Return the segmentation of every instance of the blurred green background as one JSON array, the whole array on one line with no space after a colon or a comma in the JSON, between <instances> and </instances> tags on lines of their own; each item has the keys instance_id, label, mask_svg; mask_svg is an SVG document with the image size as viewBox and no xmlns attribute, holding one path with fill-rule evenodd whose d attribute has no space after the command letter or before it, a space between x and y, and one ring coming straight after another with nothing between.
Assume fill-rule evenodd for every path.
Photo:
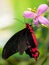
<instances>
[{"instance_id":1,"label":"blurred green background","mask_svg":"<svg viewBox=\"0 0 49 65\"><path fill-rule=\"evenodd\" d=\"M49 28L43 27L45 26L39 26L41 27L37 28L34 26L33 26L35 33L36 36L38 41L38 48L40 52L40 55L37 61L36 61L32 58L31 58L27 55L24 53L23 55L19 55L19 53L17 53L13 55L8 59L6 60L2 59L2 51L4 46L9 39L17 32L25 28L24 19L22 15L24 10L25 11L27 8L32 8L32 10L35 6L36 8L41 4L47 4L49 7L49 0L0 0L0 65L49 65ZM49 8L44 15L49 21ZM29 18L27 21L26 19L27 23L31 23L30 22Z\"/></svg>"}]
</instances>

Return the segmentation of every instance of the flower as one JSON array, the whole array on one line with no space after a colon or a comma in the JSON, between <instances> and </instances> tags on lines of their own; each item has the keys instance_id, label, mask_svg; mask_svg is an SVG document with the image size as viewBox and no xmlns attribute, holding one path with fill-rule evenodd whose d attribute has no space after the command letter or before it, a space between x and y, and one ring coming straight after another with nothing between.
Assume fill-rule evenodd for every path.
<instances>
[{"instance_id":1,"label":"flower","mask_svg":"<svg viewBox=\"0 0 49 65\"><path fill-rule=\"evenodd\" d=\"M39 23L43 25L49 26L49 22L46 18L41 15L45 12L46 12L47 8L48 10L48 5L46 4L42 4L38 7L37 12L35 9L33 10L30 8L29 7L27 11L24 11L23 16L26 18L33 18L34 23L37 27Z\"/></svg>"}]
</instances>

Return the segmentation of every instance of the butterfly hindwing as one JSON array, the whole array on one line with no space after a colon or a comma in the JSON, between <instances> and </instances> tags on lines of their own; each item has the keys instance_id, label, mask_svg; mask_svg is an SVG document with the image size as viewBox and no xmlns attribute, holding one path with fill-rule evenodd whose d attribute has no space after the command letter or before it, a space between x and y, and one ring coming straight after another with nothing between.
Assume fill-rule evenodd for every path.
<instances>
[{"instance_id":1,"label":"butterfly hindwing","mask_svg":"<svg viewBox=\"0 0 49 65\"><path fill-rule=\"evenodd\" d=\"M31 34L33 34L31 32L27 30L27 39L29 43L32 47L33 48L37 47L36 46L34 42L34 37L33 39Z\"/></svg>"}]
</instances>

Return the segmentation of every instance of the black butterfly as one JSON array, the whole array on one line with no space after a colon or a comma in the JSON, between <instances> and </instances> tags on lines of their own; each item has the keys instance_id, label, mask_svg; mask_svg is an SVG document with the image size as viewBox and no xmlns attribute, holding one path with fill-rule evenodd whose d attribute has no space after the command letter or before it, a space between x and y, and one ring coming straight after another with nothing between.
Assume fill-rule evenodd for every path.
<instances>
[{"instance_id":1,"label":"black butterfly","mask_svg":"<svg viewBox=\"0 0 49 65\"><path fill-rule=\"evenodd\" d=\"M37 59L39 55L39 52L37 48L38 48L38 44L33 30L31 26L28 24L26 24L26 28L25 28L14 35L10 38L6 44L3 49L2 56L2 58L7 59L8 58L15 53L20 52L18 53L23 54L25 50L26 54L27 54L32 58Z\"/></svg>"}]
</instances>

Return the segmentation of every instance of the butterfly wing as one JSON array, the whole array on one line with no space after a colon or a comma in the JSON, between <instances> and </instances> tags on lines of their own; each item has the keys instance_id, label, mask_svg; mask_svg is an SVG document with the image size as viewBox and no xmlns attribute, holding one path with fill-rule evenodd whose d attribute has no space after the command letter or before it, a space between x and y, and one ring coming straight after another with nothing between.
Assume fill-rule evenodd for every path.
<instances>
[{"instance_id":1,"label":"butterfly wing","mask_svg":"<svg viewBox=\"0 0 49 65\"><path fill-rule=\"evenodd\" d=\"M25 34L27 30L26 28L22 30L17 33L10 38L6 44L3 49L2 56L5 60L6 59L15 53L19 51L20 54L23 54L24 51L27 47L26 42L27 38L26 40L26 34Z\"/></svg>"},{"instance_id":2,"label":"butterfly wing","mask_svg":"<svg viewBox=\"0 0 49 65\"><path fill-rule=\"evenodd\" d=\"M33 40L31 33L28 28L26 28L22 30L17 33L10 38L6 44L3 49L2 56L5 60L6 59L8 58L15 53L20 52L18 53L23 54L24 50L30 57L32 57L31 54L30 49L28 49L29 44L31 46L33 47L31 48L35 48L36 46L34 42L34 38ZM27 42L28 40L28 44Z\"/></svg>"}]
</instances>

